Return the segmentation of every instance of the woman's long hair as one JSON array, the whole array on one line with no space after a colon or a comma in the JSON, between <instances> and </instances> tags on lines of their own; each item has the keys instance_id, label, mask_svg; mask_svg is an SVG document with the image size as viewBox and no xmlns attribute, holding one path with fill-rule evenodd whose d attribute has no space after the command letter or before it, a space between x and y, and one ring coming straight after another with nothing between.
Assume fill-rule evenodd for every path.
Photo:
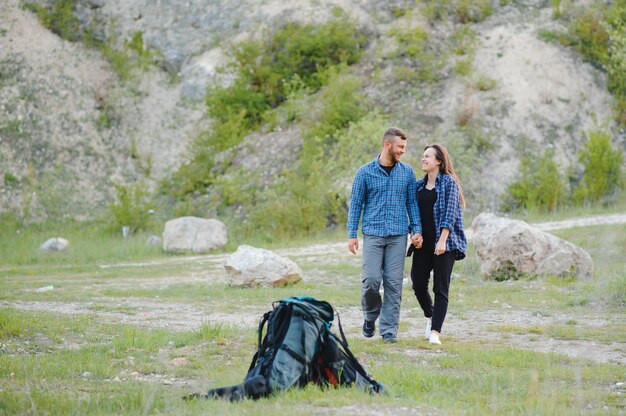
<instances>
[{"instance_id":1,"label":"woman's long hair","mask_svg":"<svg viewBox=\"0 0 626 416\"><path fill-rule=\"evenodd\" d=\"M448 152L446 148L442 145L436 144L426 146L424 150L431 148L435 149L436 155L436 159L441 162L440 165L440 173L444 173L452 176L459 187L461 205L464 209L466 207L465 200L463 194L463 190L459 178L454 170L453 165Z\"/></svg>"}]
</instances>

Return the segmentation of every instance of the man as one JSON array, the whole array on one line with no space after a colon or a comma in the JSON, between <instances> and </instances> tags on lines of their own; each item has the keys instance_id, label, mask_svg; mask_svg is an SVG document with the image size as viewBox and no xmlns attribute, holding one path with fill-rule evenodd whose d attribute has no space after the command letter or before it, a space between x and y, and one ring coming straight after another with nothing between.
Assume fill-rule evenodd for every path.
<instances>
[{"instance_id":1,"label":"man","mask_svg":"<svg viewBox=\"0 0 626 416\"><path fill-rule=\"evenodd\" d=\"M354 179L347 224L348 234L348 250L355 255L358 250L357 232L360 219L362 215L363 254L361 300L364 317L363 336L370 338L375 334L375 321L380 317L380 334L386 342L397 342L403 275L408 231L413 233L411 239L414 245L421 245L421 226L416 194L416 179L412 168L400 161L406 149L407 136L400 128L389 128L383 135L382 150L377 158L359 168ZM379 293L381 282L384 289L384 300Z\"/></svg>"}]
</instances>

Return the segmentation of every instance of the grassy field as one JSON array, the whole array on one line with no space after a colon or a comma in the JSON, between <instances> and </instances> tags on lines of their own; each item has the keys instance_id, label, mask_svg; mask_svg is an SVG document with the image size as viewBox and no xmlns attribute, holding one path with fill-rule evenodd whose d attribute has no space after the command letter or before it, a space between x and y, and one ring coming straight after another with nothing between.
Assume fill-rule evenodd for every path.
<instances>
[{"instance_id":1,"label":"grassy field","mask_svg":"<svg viewBox=\"0 0 626 416\"><path fill-rule=\"evenodd\" d=\"M404 287L399 343L387 346L377 336L370 340L360 336L360 257L349 256L345 247L333 248L331 243L343 243L343 234L271 248L293 259L303 268L304 280L294 286L277 289L240 289L226 286L221 262L234 246L208 256L166 256L159 249L145 244L146 234L125 239L72 225L62 235L72 242L68 253L40 253L37 246L62 230L30 229L3 229L0 246L0 414L178 414L418 414L519 415L622 414L626 413L626 225L607 225L575 228L553 232L589 251L595 262L594 278L588 282L550 278L499 282L485 281L479 274L479 266L472 246L466 259L456 264L451 289L450 309L442 337L443 346L432 347L421 335L423 322L409 285ZM293 295L308 295L329 301L339 311L353 352L378 381L386 385L386 393L374 397L356 389L321 390L313 386L257 401L231 403L220 401L183 401L181 396L242 381L256 347L255 325L274 300ZM323 247L299 253L296 248L314 243Z\"/></svg>"}]
</instances>

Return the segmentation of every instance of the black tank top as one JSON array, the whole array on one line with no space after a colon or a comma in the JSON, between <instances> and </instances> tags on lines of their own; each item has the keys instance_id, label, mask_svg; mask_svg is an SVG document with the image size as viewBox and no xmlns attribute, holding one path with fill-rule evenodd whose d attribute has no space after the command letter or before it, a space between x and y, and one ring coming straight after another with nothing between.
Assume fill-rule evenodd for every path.
<instances>
[{"instance_id":1,"label":"black tank top","mask_svg":"<svg viewBox=\"0 0 626 416\"><path fill-rule=\"evenodd\" d=\"M430 190L423 188L418 191L418 202L420 211L420 215L422 227L422 235L424 240L423 247L431 247L434 249L436 242L436 230L434 218L434 207L437 197L435 189Z\"/></svg>"}]
</instances>

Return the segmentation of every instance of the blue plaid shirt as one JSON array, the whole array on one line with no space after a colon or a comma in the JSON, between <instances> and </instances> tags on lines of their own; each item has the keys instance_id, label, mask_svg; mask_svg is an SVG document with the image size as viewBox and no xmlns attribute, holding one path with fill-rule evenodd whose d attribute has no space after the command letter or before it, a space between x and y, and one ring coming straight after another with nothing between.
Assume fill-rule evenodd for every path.
<instances>
[{"instance_id":1,"label":"blue plaid shirt","mask_svg":"<svg viewBox=\"0 0 626 416\"><path fill-rule=\"evenodd\" d=\"M397 161L389 176L379 164L378 157L371 162L364 165L359 168L354 179L347 222L348 238L356 238L359 224L359 220L362 214L362 234L383 237L406 234L411 230L414 233L421 233L421 225L419 211L416 196L416 180L412 167Z\"/></svg>"},{"instance_id":2,"label":"blue plaid shirt","mask_svg":"<svg viewBox=\"0 0 626 416\"><path fill-rule=\"evenodd\" d=\"M463 213L460 198L460 191L456 182L452 176L444 173L439 173L435 183L435 189L437 197L433 210L436 232L436 242L440 239L441 229L447 228L450 232L446 242L446 251L457 251L457 260L464 258L467 250L467 244L464 229ZM426 176L417 180L416 189L417 192L422 189L425 185L427 177Z\"/></svg>"}]
</instances>

